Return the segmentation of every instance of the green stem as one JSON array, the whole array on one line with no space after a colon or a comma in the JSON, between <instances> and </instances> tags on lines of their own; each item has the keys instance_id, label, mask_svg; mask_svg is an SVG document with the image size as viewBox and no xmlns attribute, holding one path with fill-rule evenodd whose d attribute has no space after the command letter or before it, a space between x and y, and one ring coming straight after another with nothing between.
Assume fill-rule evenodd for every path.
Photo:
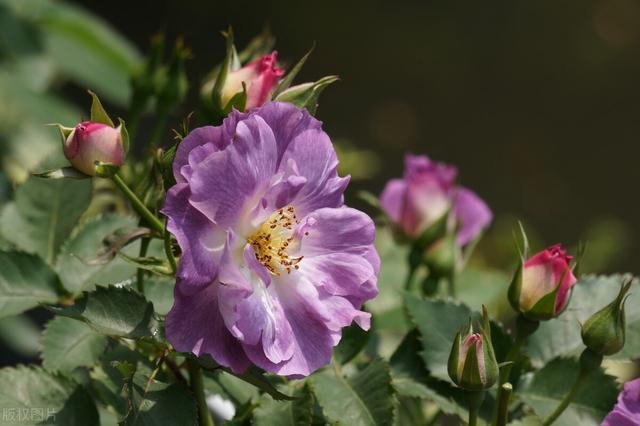
<instances>
[{"instance_id":1,"label":"green stem","mask_svg":"<svg viewBox=\"0 0 640 426\"><path fill-rule=\"evenodd\" d=\"M455 298L456 294L456 288L455 290L456 282L456 272L452 271L447 278L448 288L448 293L449 297L454 298Z\"/></svg>"},{"instance_id":2,"label":"green stem","mask_svg":"<svg viewBox=\"0 0 640 426\"><path fill-rule=\"evenodd\" d=\"M581 371L578 377L570 390L563 399L553 412L543 422L542 426L547 426L552 424L563 412L571 402L581 387L584 382L586 375Z\"/></svg>"},{"instance_id":3,"label":"green stem","mask_svg":"<svg viewBox=\"0 0 640 426\"><path fill-rule=\"evenodd\" d=\"M512 369L520 356L523 347L528 337L536 331L540 322L529 320L521 314L516 318L516 338L507 355L505 361L510 363L501 368L500 372L498 394L497 404L494 409L493 414L493 424L497 425L500 409L499 405L502 400L506 401L506 407L503 408L508 412L510 400L503 386L509 381Z\"/></svg>"},{"instance_id":4,"label":"green stem","mask_svg":"<svg viewBox=\"0 0 640 426\"><path fill-rule=\"evenodd\" d=\"M144 294L144 277L145 271L141 268L137 268L137 278L136 282L138 291L142 294ZM139 253L140 258L145 257L150 243L150 238L142 238Z\"/></svg>"},{"instance_id":5,"label":"green stem","mask_svg":"<svg viewBox=\"0 0 640 426\"><path fill-rule=\"evenodd\" d=\"M468 423L469 426L476 426L480 407L481 406L485 396L485 391L484 390L480 391L468 391L469 412Z\"/></svg>"},{"instance_id":6,"label":"green stem","mask_svg":"<svg viewBox=\"0 0 640 426\"><path fill-rule=\"evenodd\" d=\"M422 252L418 246L414 245L411 249L407 259L408 266L409 270L405 282L404 289L408 292L412 290L412 283L416 273L421 264L422 260Z\"/></svg>"},{"instance_id":7,"label":"green stem","mask_svg":"<svg viewBox=\"0 0 640 426\"><path fill-rule=\"evenodd\" d=\"M498 403L498 409L497 418L495 424L497 426L504 426L507 424L508 416L508 411L510 399L512 391L512 385L509 383L504 383L500 388Z\"/></svg>"},{"instance_id":8,"label":"green stem","mask_svg":"<svg viewBox=\"0 0 640 426\"><path fill-rule=\"evenodd\" d=\"M144 218L150 227L161 235L164 233L164 226L160 220L155 216L133 192L126 184L118 174L114 174L111 179L114 183L130 201L137 213Z\"/></svg>"},{"instance_id":9,"label":"green stem","mask_svg":"<svg viewBox=\"0 0 640 426\"><path fill-rule=\"evenodd\" d=\"M549 426L561 415L571 402L581 388L589 374L600 367L603 358L602 355L597 354L586 348L582 353L580 357L580 368L578 376L572 387L552 413L546 418L542 424L542 426Z\"/></svg>"},{"instance_id":10,"label":"green stem","mask_svg":"<svg viewBox=\"0 0 640 426\"><path fill-rule=\"evenodd\" d=\"M404 289L408 292L411 290L412 284L417 268L415 268L410 265L409 271L405 279Z\"/></svg>"},{"instance_id":11,"label":"green stem","mask_svg":"<svg viewBox=\"0 0 640 426\"><path fill-rule=\"evenodd\" d=\"M204 391L202 372L201 368L196 359L189 357L187 360L187 366L189 374L191 389L196 399L199 415L199 422L200 426L214 426L214 422L210 412L207 406Z\"/></svg>"}]
</instances>

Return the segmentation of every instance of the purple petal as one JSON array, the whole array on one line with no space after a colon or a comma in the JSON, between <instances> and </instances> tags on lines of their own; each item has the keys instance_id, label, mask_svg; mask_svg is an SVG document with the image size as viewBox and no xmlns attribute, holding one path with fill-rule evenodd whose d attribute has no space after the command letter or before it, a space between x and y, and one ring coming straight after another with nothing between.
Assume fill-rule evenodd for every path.
<instances>
[{"instance_id":1,"label":"purple petal","mask_svg":"<svg viewBox=\"0 0 640 426\"><path fill-rule=\"evenodd\" d=\"M281 283L277 286L279 299L282 301L284 314L292 332L293 354L291 358L280 363L273 363L265 356L265 352L261 344L252 346L244 344L244 350L251 361L258 366L274 373L295 378L307 376L317 369L329 363L332 355L332 349L337 340L333 332L326 326L329 319L316 311L305 296L299 294L298 288L302 284L293 282L288 285ZM313 286L308 286L311 290L313 293Z\"/></svg>"},{"instance_id":2,"label":"purple petal","mask_svg":"<svg viewBox=\"0 0 640 426\"><path fill-rule=\"evenodd\" d=\"M252 269L241 271L238 267L236 261L227 249L223 257L221 265L221 272L219 278L221 283L220 296L224 300L223 315L226 323L232 334L244 344L254 346L260 343L265 355L269 361L276 364L291 358L294 350L293 346L292 333L273 285L268 286L259 276L266 272L266 268L260 264L255 265L252 247L246 246L244 259L252 259ZM257 274L253 271L258 268Z\"/></svg>"},{"instance_id":3,"label":"purple petal","mask_svg":"<svg viewBox=\"0 0 640 426\"><path fill-rule=\"evenodd\" d=\"M360 307L364 301L374 298L378 293L376 282L380 264L379 256L373 245L375 237L375 227L372 221L366 214L354 209L344 207L336 209L321 209L303 219L304 232L309 234L302 236L299 255L305 256L300 264L299 272L315 285L328 294L342 296L352 302L356 307Z\"/></svg>"},{"instance_id":4,"label":"purple petal","mask_svg":"<svg viewBox=\"0 0 640 426\"><path fill-rule=\"evenodd\" d=\"M636 379L626 383L622 392L619 394L617 403L609 414L605 418L601 426L635 426L640 425L640 379Z\"/></svg>"},{"instance_id":5,"label":"purple petal","mask_svg":"<svg viewBox=\"0 0 640 426\"><path fill-rule=\"evenodd\" d=\"M417 176L426 174L431 176L438 180L440 184L448 188L452 187L457 176L457 167L442 163L434 162L424 155L418 156L407 154L405 157L405 179L410 180Z\"/></svg>"},{"instance_id":6,"label":"purple petal","mask_svg":"<svg viewBox=\"0 0 640 426\"><path fill-rule=\"evenodd\" d=\"M299 214L304 215L317 209L325 207L340 207L343 203L343 194L350 178L340 178L337 173L338 160L332 144L328 136L321 129L311 129L300 133L291 141L283 155L280 165L281 170L294 173L305 178L306 183L289 203L294 204Z\"/></svg>"},{"instance_id":7,"label":"purple petal","mask_svg":"<svg viewBox=\"0 0 640 426\"><path fill-rule=\"evenodd\" d=\"M440 180L432 175L424 174L412 178L408 183L404 208L400 224L405 232L411 236L418 236L426 229L440 219L451 208L451 193L449 187L442 184Z\"/></svg>"},{"instance_id":8,"label":"purple petal","mask_svg":"<svg viewBox=\"0 0 640 426\"><path fill-rule=\"evenodd\" d=\"M383 210L391 220L397 223L401 220L405 206L405 202L407 187L406 182L402 179L391 179L386 185L380 197L380 203Z\"/></svg>"},{"instance_id":9,"label":"purple petal","mask_svg":"<svg viewBox=\"0 0 640 426\"><path fill-rule=\"evenodd\" d=\"M174 292L174 304L166 319L165 325L167 338L178 352L191 352L198 356L205 353L209 354L220 364L230 368L237 373L243 373L249 365L249 362L240 344L229 332L225 326L217 306L218 302L217 286L213 284L203 288L195 294L183 294L181 290L182 284L179 279Z\"/></svg>"},{"instance_id":10,"label":"purple petal","mask_svg":"<svg viewBox=\"0 0 640 426\"><path fill-rule=\"evenodd\" d=\"M460 223L460 227L456 239L458 245L463 246L471 241L485 228L489 225L492 219L492 215L491 211L485 202L469 189L462 187L458 187L455 198L453 212L456 218Z\"/></svg>"},{"instance_id":11,"label":"purple petal","mask_svg":"<svg viewBox=\"0 0 640 426\"><path fill-rule=\"evenodd\" d=\"M277 155L276 144L273 133L265 121L256 114L238 123L233 144L223 151L213 153L203 161L192 166L193 173L190 179L191 194L191 204L219 226L225 228L231 226L243 217L245 207L249 207L248 202L265 190L276 170Z\"/></svg>"},{"instance_id":12,"label":"purple petal","mask_svg":"<svg viewBox=\"0 0 640 426\"><path fill-rule=\"evenodd\" d=\"M197 147L209 144L213 151L223 150L230 143L231 138L227 132L228 127L222 126L215 127L211 126L204 126L191 131L178 146L173 165L174 176L177 182L186 182L185 176L181 172L183 166L187 165L190 153ZM231 115L225 122L231 121L235 122L239 118L238 115Z\"/></svg>"},{"instance_id":13,"label":"purple petal","mask_svg":"<svg viewBox=\"0 0 640 426\"><path fill-rule=\"evenodd\" d=\"M188 203L190 192L188 184L177 184L168 191L162 213L168 217L167 229L175 236L182 250L182 254L177 275L193 284L209 284L215 276L217 263L216 261L219 257L227 235L219 229L197 210Z\"/></svg>"},{"instance_id":14,"label":"purple petal","mask_svg":"<svg viewBox=\"0 0 640 426\"><path fill-rule=\"evenodd\" d=\"M282 157L290 142L296 138L299 134L308 130L321 130L322 123L310 115L306 110L302 110L294 106L290 103L282 102L271 102L258 109L253 110L252 113L260 116L268 123L274 135L277 145L278 156L279 162Z\"/></svg>"}]
</instances>

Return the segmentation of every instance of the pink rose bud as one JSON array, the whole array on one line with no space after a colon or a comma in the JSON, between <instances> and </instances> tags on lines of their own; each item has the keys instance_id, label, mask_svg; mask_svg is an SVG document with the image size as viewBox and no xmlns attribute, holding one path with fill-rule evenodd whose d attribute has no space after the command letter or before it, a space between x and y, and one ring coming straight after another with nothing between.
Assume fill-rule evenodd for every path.
<instances>
[{"instance_id":1,"label":"pink rose bud","mask_svg":"<svg viewBox=\"0 0 640 426\"><path fill-rule=\"evenodd\" d=\"M518 270L509 290L509 299L513 307L530 319L539 321L549 319L560 315L568 303L571 289L577 280L570 265L572 257L567 255L560 244L556 244L538 253L525 262Z\"/></svg>"},{"instance_id":2,"label":"pink rose bud","mask_svg":"<svg viewBox=\"0 0 640 426\"><path fill-rule=\"evenodd\" d=\"M447 220L449 228L455 228L459 224L455 243L461 247L472 241L488 226L492 219L492 214L486 203L470 190L456 184L457 169L453 166L435 162L424 156L406 155L405 160L405 170L404 177L390 180L385 187L380 197L380 203L382 208L393 223L407 236L412 239L417 239L432 228L439 228L440 221Z\"/></svg>"},{"instance_id":3,"label":"pink rose bud","mask_svg":"<svg viewBox=\"0 0 640 426\"><path fill-rule=\"evenodd\" d=\"M120 125L116 128L101 123L93 122L81 122L73 129L64 142L64 154L74 168L90 176L94 176L96 162L101 162L113 164L119 166L124 162L125 155Z\"/></svg>"},{"instance_id":4,"label":"pink rose bud","mask_svg":"<svg viewBox=\"0 0 640 426\"><path fill-rule=\"evenodd\" d=\"M483 322L479 332L473 333L471 323L457 334L454 340L448 362L448 373L453 382L461 388L469 390L481 390L490 388L498 380L499 370L492 344L490 330L490 324L486 308L483 305Z\"/></svg>"},{"instance_id":5,"label":"pink rose bud","mask_svg":"<svg viewBox=\"0 0 640 426\"><path fill-rule=\"evenodd\" d=\"M225 107L232 97L243 90L242 82L246 85L247 95L245 110L260 106L265 103L270 93L277 85L279 80L284 74L284 70L278 67L276 63L277 52L273 51L270 55L263 56L235 71L228 72L221 95L222 107Z\"/></svg>"}]
</instances>

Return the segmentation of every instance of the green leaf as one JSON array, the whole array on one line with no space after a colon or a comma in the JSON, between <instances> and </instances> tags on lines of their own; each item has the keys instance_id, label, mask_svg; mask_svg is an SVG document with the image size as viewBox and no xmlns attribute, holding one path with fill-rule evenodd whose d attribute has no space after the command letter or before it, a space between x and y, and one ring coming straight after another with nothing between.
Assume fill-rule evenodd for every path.
<instances>
[{"instance_id":1,"label":"green leaf","mask_svg":"<svg viewBox=\"0 0 640 426\"><path fill-rule=\"evenodd\" d=\"M310 382L311 388L325 416L332 422L351 426L368 425L392 425L394 418L395 392L391 384L391 378L388 364L380 359L375 359L363 370L346 379L341 374L330 368L312 376Z\"/></svg>"},{"instance_id":2,"label":"green leaf","mask_svg":"<svg viewBox=\"0 0 640 426\"><path fill-rule=\"evenodd\" d=\"M137 338L149 336L155 336L158 332L158 324L154 317L153 305L141 295L129 289L110 286L111 287L98 287L92 292L85 292L81 298L75 301L74 305L67 307L52 307L51 310L58 314L83 321L99 333L111 336L115 336Z\"/></svg>"},{"instance_id":3,"label":"green leaf","mask_svg":"<svg viewBox=\"0 0 640 426\"><path fill-rule=\"evenodd\" d=\"M532 408L539 417L544 418L550 415L563 398L568 392L578 376L579 362L573 358L556 358L548 363L540 370L526 378L521 385L518 393L524 402ZM572 426L579 425L583 426L598 425L614 405L618 394L618 389L614 378L605 374L601 367L589 375L575 397L560 417L554 422L554 426Z\"/></svg>"},{"instance_id":4,"label":"green leaf","mask_svg":"<svg viewBox=\"0 0 640 426\"><path fill-rule=\"evenodd\" d=\"M291 401L279 401L266 394L260 399L258 408L255 409L252 424L256 426L286 426L307 425L311 424L312 418L313 403L310 392L307 386L297 387L293 385L283 385L279 388L283 393L291 394L298 399Z\"/></svg>"},{"instance_id":5,"label":"green leaf","mask_svg":"<svg viewBox=\"0 0 640 426\"><path fill-rule=\"evenodd\" d=\"M423 350L419 353L432 377L446 381L450 381L447 369L448 360L456 334L463 326L467 325L470 317L474 321L479 320L481 316L478 312L473 311L466 305L449 300L433 299L422 299L410 294L405 294L405 305L413 323L420 332ZM491 321L491 337L497 360L503 361L512 344L512 340L498 323Z\"/></svg>"},{"instance_id":6,"label":"green leaf","mask_svg":"<svg viewBox=\"0 0 640 426\"><path fill-rule=\"evenodd\" d=\"M160 315L167 315L173 305L174 298L173 294L175 286L175 279L171 278L152 275L145 280L144 293L146 298L153 303L155 312Z\"/></svg>"},{"instance_id":7,"label":"green leaf","mask_svg":"<svg viewBox=\"0 0 640 426\"><path fill-rule=\"evenodd\" d=\"M127 426L138 425L175 425L194 426L198 424L197 409L195 401L189 389L181 383L168 384L149 377L145 374L136 373L127 385L130 405L128 413L122 424Z\"/></svg>"},{"instance_id":8,"label":"green leaf","mask_svg":"<svg viewBox=\"0 0 640 426\"><path fill-rule=\"evenodd\" d=\"M52 371L59 371L68 373L81 366L89 367L95 364L107 345L108 340L106 336L97 333L84 323L66 317L55 317L46 326L42 336L42 354L43 364L46 369Z\"/></svg>"},{"instance_id":9,"label":"green leaf","mask_svg":"<svg viewBox=\"0 0 640 426\"><path fill-rule=\"evenodd\" d=\"M41 333L39 327L32 319L25 315L18 315L0 319L0 341L4 346L21 355L29 358L37 356L40 350Z\"/></svg>"},{"instance_id":10,"label":"green leaf","mask_svg":"<svg viewBox=\"0 0 640 426\"><path fill-rule=\"evenodd\" d=\"M534 365L539 367L548 361L558 356L578 355L584 348L580 334L580 324L615 298L619 292L620 284L624 279L624 275L599 276L593 275L587 275L580 278L574 287L570 302L565 312L557 318L541 323L539 329L528 339L528 352ZM610 358L617 359L632 359L640 357L640 309L626 309L627 334L625 347ZM630 306L640 306L640 292L638 288L638 281L634 279L627 304Z\"/></svg>"},{"instance_id":11,"label":"green leaf","mask_svg":"<svg viewBox=\"0 0 640 426\"><path fill-rule=\"evenodd\" d=\"M115 126L113 122L104 108L101 102L96 93L90 90L88 92L92 98L92 102L90 112L90 117L91 121L104 124L114 128Z\"/></svg>"},{"instance_id":12,"label":"green leaf","mask_svg":"<svg viewBox=\"0 0 640 426\"><path fill-rule=\"evenodd\" d=\"M141 257L128 255L123 252L118 252L119 257L131 265L135 266L137 268L147 270L154 273L165 276L173 276L174 272L169 262L166 258L162 258L153 256L147 256Z\"/></svg>"},{"instance_id":13,"label":"green leaf","mask_svg":"<svg viewBox=\"0 0 640 426\"><path fill-rule=\"evenodd\" d=\"M339 343L334 350L334 355L340 364L345 364L355 357L367 344L369 340L370 334L369 332L364 330L356 324L354 323L342 330L342 336Z\"/></svg>"},{"instance_id":14,"label":"green leaf","mask_svg":"<svg viewBox=\"0 0 640 426\"><path fill-rule=\"evenodd\" d=\"M437 299L430 299L424 300L412 295L406 294L405 299L406 308L413 322L420 332L423 349L420 353L426 367L434 377L444 380L449 380L447 369L448 360L454 339L459 330L468 322L472 312L466 305Z\"/></svg>"},{"instance_id":15,"label":"green leaf","mask_svg":"<svg viewBox=\"0 0 640 426\"><path fill-rule=\"evenodd\" d=\"M0 318L15 315L34 307L41 303L52 303L58 301L57 278L52 270L38 256L17 252L0 252Z\"/></svg>"},{"instance_id":16,"label":"green leaf","mask_svg":"<svg viewBox=\"0 0 640 426\"><path fill-rule=\"evenodd\" d=\"M419 354L422 348L419 333L415 329L407 334L392 356L390 362L392 378L392 384L400 396L412 397L430 400L436 403L444 413L456 415L464 419L468 417L468 409L466 405L466 392L453 386L449 382L441 381L430 376Z\"/></svg>"},{"instance_id":17,"label":"green leaf","mask_svg":"<svg viewBox=\"0 0 640 426\"><path fill-rule=\"evenodd\" d=\"M118 413L120 418L124 418L128 411L128 398L125 393L125 389L126 380L131 379L130 375L123 375L123 371L129 369L131 373L136 372L140 374L150 374L153 369L153 365L147 357L141 353L132 350L122 345L117 345L112 349L107 351L100 359L100 364L92 369L90 373L91 385L98 399L106 406L111 408Z\"/></svg>"},{"instance_id":18,"label":"green leaf","mask_svg":"<svg viewBox=\"0 0 640 426\"><path fill-rule=\"evenodd\" d=\"M16 192L14 202L6 206L0 217L0 231L4 237L23 250L40 255L49 265L53 263L61 245L68 238L81 215L89 204L91 196L91 186L90 181L64 180L47 180L31 177Z\"/></svg>"},{"instance_id":19,"label":"green leaf","mask_svg":"<svg viewBox=\"0 0 640 426\"><path fill-rule=\"evenodd\" d=\"M5 368L0 371L0 413L3 413L2 424L51 424L65 426L82 426L99 424L98 412L91 398L83 388L67 378L49 373L38 367L28 367L20 366L15 368ZM13 419L9 417L15 415Z\"/></svg>"},{"instance_id":20,"label":"green leaf","mask_svg":"<svg viewBox=\"0 0 640 426\"><path fill-rule=\"evenodd\" d=\"M456 298L462 302L469 306L479 306L484 304L489 307L490 312L501 309L511 309L504 304L504 299L510 280L510 276L501 271L492 269L474 267L470 265L465 268L459 275L456 280Z\"/></svg>"},{"instance_id":21,"label":"green leaf","mask_svg":"<svg viewBox=\"0 0 640 426\"><path fill-rule=\"evenodd\" d=\"M276 389L272 383L268 381L264 375L259 371L255 369L250 369L241 374L237 374L225 369L226 372L258 388L268 394L276 400L290 400L294 399L291 396L284 394Z\"/></svg>"},{"instance_id":22,"label":"green leaf","mask_svg":"<svg viewBox=\"0 0 640 426\"><path fill-rule=\"evenodd\" d=\"M239 406L250 403L253 399L259 397L259 391L257 387L221 369L213 371L203 370L204 376L204 381L205 389L213 393L218 393L223 395L233 402L235 406Z\"/></svg>"},{"instance_id":23,"label":"green leaf","mask_svg":"<svg viewBox=\"0 0 640 426\"><path fill-rule=\"evenodd\" d=\"M61 282L68 291L74 294L87 290L91 290L97 285L105 285L119 282L135 275L135 268L121 258L116 258L105 264L94 265L87 264L87 260L96 258L103 249L103 240L118 230L133 228L137 225L134 218L120 216L113 214L108 214L102 217L95 218L83 224L73 237L62 246L55 267L58 272ZM137 252L139 244L126 249L132 254Z\"/></svg>"}]
</instances>

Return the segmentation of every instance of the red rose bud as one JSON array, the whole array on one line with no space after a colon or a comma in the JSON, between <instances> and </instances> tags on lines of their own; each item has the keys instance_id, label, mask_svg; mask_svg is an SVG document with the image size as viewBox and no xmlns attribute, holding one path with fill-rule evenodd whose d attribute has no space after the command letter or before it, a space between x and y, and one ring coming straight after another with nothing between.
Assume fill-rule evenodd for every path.
<instances>
[{"instance_id":1,"label":"red rose bud","mask_svg":"<svg viewBox=\"0 0 640 426\"><path fill-rule=\"evenodd\" d=\"M577 280L570 265L572 257L567 255L559 243L538 253L522 264L516 273L509 289L509 299L514 309L520 312L530 319L538 321L547 320L560 315L567 305L569 300L571 289Z\"/></svg>"},{"instance_id":2,"label":"red rose bud","mask_svg":"<svg viewBox=\"0 0 640 426\"><path fill-rule=\"evenodd\" d=\"M624 347L625 341L625 315L624 306L632 281L631 280L622 284L618 296L608 305L591 316L582 326L581 334L583 342L590 350L600 355L612 355L618 352Z\"/></svg>"},{"instance_id":3,"label":"red rose bud","mask_svg":"<svg viewBox=\"0 0 640 426\"><path fill-rule=\"evenodd\" d=\"M125 154L120 126L114 128L105 124L94 122L80 122L69 134L64 142L64 155L76 169L88 175L93 176L96 174L95 168L96 162L100 162L112 164L117 166L121 165L124 161Z\"/></svg>"},{"instance_id":4,"label":"red rose bud","mask_svg":"<svg viewBox=\"0 0 640 426\"><path fill-rule=\"evenodd\" d=\"M261 57L239 69L228 73L221 92L221 101L223 109L233 97L233 96L243 91L243 83L245 84L247 95L245 110L260 106L266 102L270 93L277 85L279 80L284 74L284 70L277 66L276 61L277 53L275 51L268 55Z\"/></svg>"},{"instance_id":5,"label":"red rose bud","mask_svg":"<svg viewBox=\"0 0 640 426\"><path fill-rule=\"evenodd\" d=\"M448 373L452 381L461 388L474 391L488 389L497 381L499 374L499 369L492 344L490 332L490 325L486 308L483 305L483 323L479 333L473 333L471 323L457 334L454 341L448 362Z\"/></svg>"}]
</instances>

